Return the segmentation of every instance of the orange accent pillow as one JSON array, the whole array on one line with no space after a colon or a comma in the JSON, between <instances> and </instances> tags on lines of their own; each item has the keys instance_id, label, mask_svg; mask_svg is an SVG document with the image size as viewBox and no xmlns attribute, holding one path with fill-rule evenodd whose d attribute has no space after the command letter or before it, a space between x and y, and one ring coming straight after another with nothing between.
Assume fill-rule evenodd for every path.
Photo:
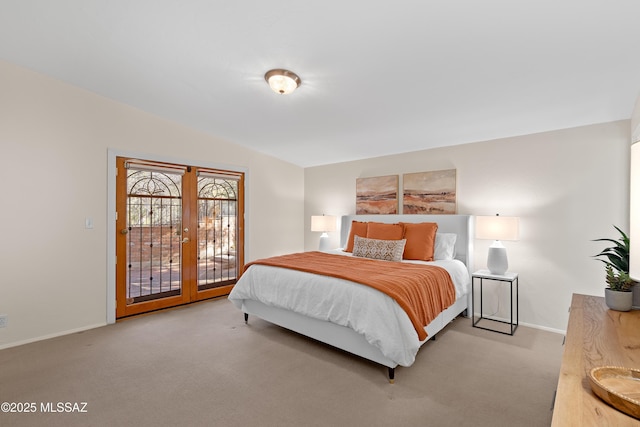
<instances>
[{"instance_id":1,"label":"orange accent pillow","mask_svg":"<svg viewBox=\"0 0 640 427\"><path fill-rule=\"evenodd\" d=\"M370 239L387 240L399 240L403 239L404 227L400 224L391 224L375 222L369 222L367 233L366 237Z\"/></svg>"},{"instance_id":2,"label":"orange accent pillow","mask_svg":"<svg viewBox=\"0 0 640 427\"><path fill-rule=\"evenodd\" d=\"M347 242L346 248L343 250L346 252L352 252L354 244L354 236L357 235L365 238L367 237L368 223L366 222L362 222L353 220L351 225L350 232Z\"/></svg>"},{"instance_id":3,"label":"orange accent pillow","mask_svg":"<svg viewBox=\"0 0 640 427\"><path fill-rule=\"evenodd\" d=\"M404 227L404 234L403 236L406 241L403 259L415 260L432 261L434 256L435 238L438 227L438 223L425 222L423 223L401 223Z\"/></svg>"}]
</instances>

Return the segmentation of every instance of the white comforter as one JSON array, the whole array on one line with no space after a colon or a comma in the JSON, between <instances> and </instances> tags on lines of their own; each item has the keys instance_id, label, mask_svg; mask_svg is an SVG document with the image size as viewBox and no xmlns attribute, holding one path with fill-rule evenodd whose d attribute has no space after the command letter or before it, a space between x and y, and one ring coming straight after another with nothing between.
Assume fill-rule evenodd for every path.
<instances>
[{"instance_id":1,"label":"white comforter","mask_svg":"<svg viewBox=\"0 0 640 427\"><path fill-rule=\"evenodd\" d=\"M238 309L242 309L242 302L246 299L259 301L265 304L293 311L314 318L331 322L348 327L363 335L370 344L380 349L384 355L402 366L410 366L414 361L421 344L416 331L404 310L391 298L385 294L370 287L350 281L282 268L260 265L252 265L240 278L228 297ZM442 267L449 271L456 290L456 299L467 294L470 284L468 270L462 262L457 260L443 260L425 263Z\"/></svg>"}]
</instances>

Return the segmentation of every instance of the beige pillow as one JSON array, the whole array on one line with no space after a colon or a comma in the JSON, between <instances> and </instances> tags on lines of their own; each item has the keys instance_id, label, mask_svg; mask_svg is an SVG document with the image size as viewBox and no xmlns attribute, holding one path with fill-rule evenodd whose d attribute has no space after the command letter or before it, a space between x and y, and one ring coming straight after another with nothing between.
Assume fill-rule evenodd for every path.
<instances>
[{"instance_id":1,"label":"beige pillow","mask_svg":"<svg viewBox=\"0 0 640 427\"><path fill-rule=\"evenodd\" d=\"M406 241L405 239L397 240L384 240L364 238L356 235L354 239L353 256L390 261L401 261L403 254Z\"/></svg>"}]
</instances>

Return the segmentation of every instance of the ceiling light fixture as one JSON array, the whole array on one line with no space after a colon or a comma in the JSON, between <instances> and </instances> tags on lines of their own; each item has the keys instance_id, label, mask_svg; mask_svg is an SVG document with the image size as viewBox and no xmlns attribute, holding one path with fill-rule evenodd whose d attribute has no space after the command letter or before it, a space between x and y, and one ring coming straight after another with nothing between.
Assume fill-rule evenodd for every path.
<instances>
[{"instance_id":1,"label":"ceiling light fixture","mask_svg":"<svg viewBox=\"0 0 640 427\"><path fill-rule=\"evenodd\" d=\"M274 69L269 71L265 75L265 79L273 91L280 94L288 94L293 92L301 83L300 78L293 72L283 69Z\"/></svg>"}]
</instances>

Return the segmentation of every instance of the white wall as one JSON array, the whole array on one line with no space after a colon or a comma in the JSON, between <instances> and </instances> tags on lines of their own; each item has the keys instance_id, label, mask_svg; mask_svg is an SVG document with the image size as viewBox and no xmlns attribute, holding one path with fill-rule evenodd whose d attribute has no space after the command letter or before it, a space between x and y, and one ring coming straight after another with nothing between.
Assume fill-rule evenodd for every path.
<instances>
[{"instance_id":1,"label":"white wall","mask_svg":"<svg viewBox=\"0 0 640 427\"><path fill-rule=\"evenodd\" d=\"M0 329L0 348L105 324L107 317L107 202L108 150L140 153L149 157L169 159L193 165L223 165L247 171L247 260L303 249L303 169L242 147L187 128L52 79L0 61L0 170L1 194L0 221L2 225L0 253L0 314L8 314L8 327ZM94 229L84 229L86 216L94 219Z\"/></svg>"},{"instance_id":2,"label":"white wall","mask_svg":"<svg viewBox=\"0 0 640 427\"><path fill-rule=\"evenodd\" d=\"M525 136L436 149L305 169L305 249L317 249L319 235L309 231L310 216L321 213L338 215L355 213L355 183L358 178L456 168L458 210L459 214L520 216L520 241L504 243L508 250L510 270L520 272L520 319L523 323L556 330L566 330L571 293L603 295L604 273L602 265L590 258L605 246L590 240L602 237L618 238L612 223L628 231L628 213L630 126L629 120ZM489 241L476 240L475 269L484 268ZM509 300L497 298L499 289L490 292L489 310L497 309L500 300L500 314L506 317L505 305ZM339 244L339 232L331 235L334 246Z\"/></svg>"},{"instance_id":3,"label":"white wall","mask_svg":"<svg viewBox=\"0 0 640 427\"><path fill-rule=\"evenodd\" d=\"M505 243L509 252L511 269L521 273L521 321L553 329L565 329L571 292L602 295L603 273L601 265L589 258L603 246L589 240L600 237L616 237L612 223L628 230L628 193L630 121L618 122L312 168L306 170L154 116L38 74L0 61L0 180L3 184L0 206L1 237L0 260L0 314L9 315L8 328L0 328L0 348L105 324L107 301L107 150L139 153L196 165L226 165L247 171L247 260L288 252L317 249L319 234L310 232L310 215L355 213L355 178L455 168L458 175L458 212L462 214L495 214L521 216L521 241ZM483 267L489 242L476 241L476 268ZM84 229L85 216L94 219L94 229ZM338 232L332 234L336 245Z\"/></svg>"}]
</instances>

